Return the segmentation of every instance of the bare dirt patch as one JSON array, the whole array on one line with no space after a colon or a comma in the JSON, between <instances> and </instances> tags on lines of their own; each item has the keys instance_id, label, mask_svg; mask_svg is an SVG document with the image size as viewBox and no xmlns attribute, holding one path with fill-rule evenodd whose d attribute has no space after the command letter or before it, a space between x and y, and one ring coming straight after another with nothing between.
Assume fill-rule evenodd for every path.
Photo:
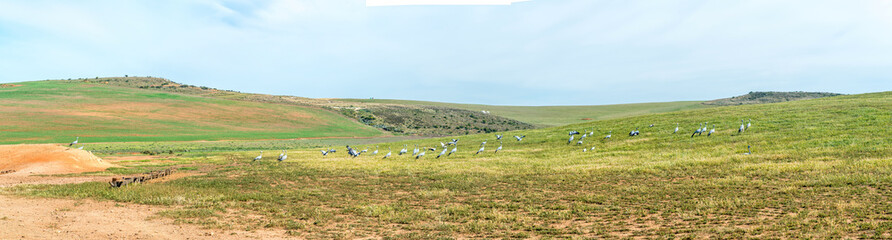
<instances>
[{"instance_id":1,"label":"bare dirt patch","mask_svg":"<svg viewBox=\"0 0 892 240\"><path fill-rule=\"evenodd\" d=\"M263 230L249 231L213 230L200 229L196 226L172 224L174 220L154 217L160 211L167 208L132 204L125 204L110 202L99 202L91 200L43 199L37 198L15 197L0 195L0 200L3 204L0 208L0 227L0 239L289 239L283 231L273 231Z\"/></svg>"},{"instance_id":2,"label":"bare dirt patch","mask_svg":"<svg viewBox=\"0 0 892 240\"><path fill-rule=\"evenodd\" d=\"M3 176L27 176L37 174L63 174L89 172L102 171L115 165L104 161L87 151L81 150L49 144L38 144L34 145L6 145L0 146L0 170L15 170L16 172Z\"/></svg>"}]
</instances>

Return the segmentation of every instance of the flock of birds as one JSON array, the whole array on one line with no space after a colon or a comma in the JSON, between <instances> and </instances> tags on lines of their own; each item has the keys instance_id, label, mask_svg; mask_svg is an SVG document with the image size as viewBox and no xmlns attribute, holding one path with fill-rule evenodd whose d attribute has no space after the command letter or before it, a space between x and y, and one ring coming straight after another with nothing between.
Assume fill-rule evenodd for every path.
<instances>
[{"instance_id":1,"label":"flock of birds","mask_svg":"<svg viewBox=\"0 0 892 240\"><path fill-rule=\"evenodd\" d=\"M452 139L451 141L445 142L440 142L440 150L435 158L447 157L458 152L458 145L459 139ZM420 147L416 144L410 156L419 159L427 155L427 151L437 152L438 148L434 147ZM355 148L348 145L346 147L348 156L354 157L358 157L366 153L370 149L358 150ZM495 135L496 139L501 144L495 149L494 153L497 153L503 150L502 135ZM485 152L487 141L482 141L479 149L475 152L475 156ZM409 154L408 148L408 144L404 144L404 147L398 152L398 156L406 155ZM337 151L330 147L326 150L320 150L323 157L336 152ZM383 157L383 159L392 158L392 151L389 147L387 152ZM525 135L513 136L519 142L523 140L526 136ZM379 154L378 146L375 146L375 150L370 154L374 156Z\"/></svg>"},{"instance_id":2,"label":"flock of birds","mask_svg":"<svg viewBox=\"0 0 892 240\"><path fill-rule=\"evenodd\" d=\"M569 131L569 135L568 144L572 144L576 140L575 144L578 146L583 145L586 138L596 135L594 130L584 129L583 132L575 131ZM447 143L440 142L441 150L436 157L438 159L445 156L450 156L458 151L458 145L459 139L453 139ZM705 123L700 123L698 128L693 131L691 138L707 133L707 138L716 133L715 123L710 130L709 125L709 121ZM419 149L417 143L413 150L412 155L415 159L419 159L425 156L427 151L436 152L438 148L432 147L423 147ZM346 146L348 155L355 158L360 156L369 151L368 147L367 149L359 150L348 145ZM737 132L738 134L742 134L752 126L751 119L747 121L742 120ZM497 153L503 149L503 145L502 141L503 135L495 135L496 140L501 144L495 149L494 153ZM278 163L288 159L287 151L283 149L277 158ZM320 150L323 157L337 152L336 149L330 147L326 150ZM474 155L478 155L485 152L485 145L488 143L484 140ZM629 137L635 137L640 135L639 129L637 128L629 132ZM397 154L401 156L408 153L408 145L404 143L404 147ZM385 159L392 157L392 151L388 147L388 152L382 157ZM263 151L261 150L259 155L254 158L253 161L258 161L263 159ZM67 146L72 147L79 143L79 136ZM513 136L519 143L527 136L523 135L517 136ZM581 150L584 152L595 150L595 145L589 148L585 147ZM612 130L608 132L603 139L612 139ZM752 155L751 146L747 145L747 152L743 155ZM378 146L375 146L375 150L370 154L374 156L379 154ZM677 122L673 134L679 133L679 125ZM574 135L581 135L577 140ZM653 128L655 124L650 124L649 127ZM77 149L83 149L82 145ZM449 151L449 146L453 147Z\"/></svg>"},{"instance_id":3,"label":"flock of birds","mask_svg":"<svg viewBox=\"0 0 892 240\"><path fill-rule=\"evenodd\" d=\"M594 129L584 129L582 132L574 130L569 132L569 138L566 144L573 144L575 139L575 145L579 146L584 145L587 138L595 136ZM453 139L445 143L440 141L440 150L435 158L448 157L457 152L459 139ZM709 122L704 123L700 123L698 128L693 131L691 138L702 135L705 132L709 138L716 133L716 128L714 123L709 129ZM420 147L416 144L410 156L419 159L425 157L428 151L433 152L437 152L438 148L434 147ZM370 150L367 148L362 150L346 145L347 155L355 158L365 154ZM751 121L747 121L741 120L741 124L738 130L738 134L742 134L752 126ZM503 135L495 135L495 140L499 141L500 145L492 152L495 153L502 151L504 146L502 141ZM487 141L484 141L479 144L480 148L473 154L478 155L485 152ZM329 146L327 150L320 150L323 157L337 152L337 150ZM404 147L398 152L398 156L409 155L408 144L404 144ZM640 130L637 128L628 133L628 137L636 137L640 135ZM287 157L287 153L284 149L277 159L279 162L284 161ZM388 146L388 152L382 157L385 159L393 157L392 150ZM596 146L583 147L582 152L595 151ZM678 134L680 129L680 125L676 122L676 126L672 134ZM612 139L612 131L608 131L603 139ZM513 136L519 142L523 140L526 136L525 135ZM379 154L378 146L375 146L375 150L369 153L374 156ZM751 147L747 145L747 152L743 153L745 155L752 155ZM260 155L254 158L254 161L262 160L263 154L263 150ZM649 128L655 127L655 124L650 124ZM575 135L579 135L578 140Z\"/></svg>"},{"instance_id":4,"label":"flock of birds","mask_svg":"<svg viewBox=\"0 0 892 240\"><path fill-rule=\"evenodd\" d=\"M587 137L596 135L593 130L584 129L582 133L574 130L569 132L569 138L567 144L572 144L575 139L575 135L581 135L575 145L584 145L584 141ZM708 128L709 122L704 123L700 123L698 128L693 131L691 138L698 136L702 136L702 133L707 133L707 137L709 137L716 133L716 128L714 123L711 129ZM748 121L741 120L741 124L737 131L738 135L742 134L752 126L750 118ZM639 127L629 132L628 137L635 137L640 135ZM680 130L678 122L672 134L677 134ZM608 131L604 139L611 139L612 135L612 131ZM582 148L583 152L596 149L593 145L591 148ZM751 148L748 144L746 155L751 155ZM651 128L655 127L655 123L648 126Z\"/></svg>"}]
</instances>

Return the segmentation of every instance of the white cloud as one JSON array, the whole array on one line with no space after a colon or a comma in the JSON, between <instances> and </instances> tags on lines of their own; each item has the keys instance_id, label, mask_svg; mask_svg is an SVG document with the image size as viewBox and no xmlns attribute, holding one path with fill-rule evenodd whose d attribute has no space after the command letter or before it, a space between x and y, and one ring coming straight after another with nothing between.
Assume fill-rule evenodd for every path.
<instances>
[{"instance_id":1,"label":"white cloud","mask_svg":"<svg viewBox=\"0 0 892 240\"><path fill-rule=\"evenodd\" d=\"M530 1L528 0L366 0L366 6L399 6L422 5L510 5L514 3L521 2Z\"/></svg>"}]
</instances>

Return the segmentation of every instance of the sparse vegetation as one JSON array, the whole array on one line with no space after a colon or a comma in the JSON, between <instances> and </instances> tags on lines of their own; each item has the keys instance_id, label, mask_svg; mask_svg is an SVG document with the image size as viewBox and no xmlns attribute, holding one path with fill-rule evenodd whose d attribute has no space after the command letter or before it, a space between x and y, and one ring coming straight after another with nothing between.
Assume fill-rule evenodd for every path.
<instances>
[{"instance_id":1,"label":"sparse vegetation","mask_svg":"<svg viewBox=\"0 0 892 240\"><path fill-rule=\"evenodd\" d=\"M316 149L292 149L287 162L264 161L251 163L254 151L212 152L191 151L175 157L214 167L204 175L110 190L104 183L22 186L2 191L33 196L101 199L174 207L160 216L212 228L251 230L261 228L277 229L300 238L355 238L376 237L394 239L467 238L892 238L892 225L887 214L892 211L892 141L889 137L892 118L892 91L772 104L721 107L597 121L553 128L507 132L506 136L526 134L524 142L506 141L503 152L473 155L473 148L484 140L493 141L492 133L460 137L458 154L444 159L422 158L417 160L404 156L384 160L366 155L350 159L342 153L322 158ZM596 151L582 152L579 146L565 144L566 132L593 127L598 135L613 129L614 139L588 138L584 147L596 146ZM717 124L716 136L691 138L686 134L672 134L675 122L681 123L682 133L688 133L705 120ZM437 147L445 138L404 141L380 145L397 150L405 144ZM752 119L753 127L739 135L735 131L741 120ZM641 127L641 135L633 138L622 136L621 132ZM748 144L754 147L753 155L743 155Z\"/></svg>"}]
</instances>

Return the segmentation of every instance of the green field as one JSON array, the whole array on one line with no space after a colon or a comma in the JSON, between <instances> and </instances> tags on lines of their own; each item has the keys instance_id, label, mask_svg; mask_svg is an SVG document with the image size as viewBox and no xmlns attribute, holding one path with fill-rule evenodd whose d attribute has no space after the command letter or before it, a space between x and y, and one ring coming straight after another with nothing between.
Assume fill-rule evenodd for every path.
<instances>
[{"instance_id":1,"label":"green field","mask_svg":"<svg viewBox=\"0 0 892 240\"><path fill-rule=\"evenodd\" d=\"M527 238L731 238L892 238L892 137L892 91L772 104L721 107L603 120L558 127L505 133L504 151L492 152L499 144L491 134L460 136L458 154L436 160L434 151L419 159L395 154L404 144L434 147L449 138L414 140L379 145L384 153L391 148L395 156L385 160L379 155L347 158L342 146L336 155L322 157L318 148L290 149L288 161L276 163L273 156L255 163L250 160L257 152L233 148L167 154L163 156L184 164L182 170L206 174L166 182L109 189L105 183L23 186L2 190L8 193L45 197L90 198L171 207L160 216L211 228L234 229L276 229L301 238L346 238L379 237L390 239ZM584 145L567 144L568 130L595 129L596 135L586 139ZM716 135L690 138L690 134L702 121L716 125ZM753 127L742 134L736 134L741 119L752 121ZM169 162L155 165L150 161L137 164L141 170L166 167ZM481 141L488 141L485 153L474 155ZM626 132L640 127L641 136L627 137ZM512 135L527 135L522 142L513 141ZM681 124L680 134L672 134L675 123ZM613 131L613 139L602 139L607 131ZM748 145L753 147L753 155L744 155ZM274 153L281 149L266 149Z\"/></svg>"},{"instance_id":2,"label":"green field","mask_svg":"<svg viewBox=\"0 0 892 240\"><path fill-rule=\"evenodd\" d=\"M29 143L69 143L79 136L82 143L98 142L164 141L229 140L318 138L341 137L375 137L388 135L379 130L369 127L330 111L304 106L239 101L105 85L100 83L88 83L81 81L65 81L60 80L16 83L0 87L0 144Z\"/></svg>"},{"instance_id":3,"label":"green field","mask_svg":"<svg viewBox=\"0 0 892 240\"><path fill-rule=\"evenodd\" d=\"M377 99L338 99L336 101L351 102L397 104L432 106L437 106L455 108L476 111L490 110L491 114L541 126L559 126L596 120L613 119L648 114L707 108L713 106L703 105L701 101L693 101L627 104L575 106L507 106L451 103L420 101Z\"/></svg>"}]
</instances>

